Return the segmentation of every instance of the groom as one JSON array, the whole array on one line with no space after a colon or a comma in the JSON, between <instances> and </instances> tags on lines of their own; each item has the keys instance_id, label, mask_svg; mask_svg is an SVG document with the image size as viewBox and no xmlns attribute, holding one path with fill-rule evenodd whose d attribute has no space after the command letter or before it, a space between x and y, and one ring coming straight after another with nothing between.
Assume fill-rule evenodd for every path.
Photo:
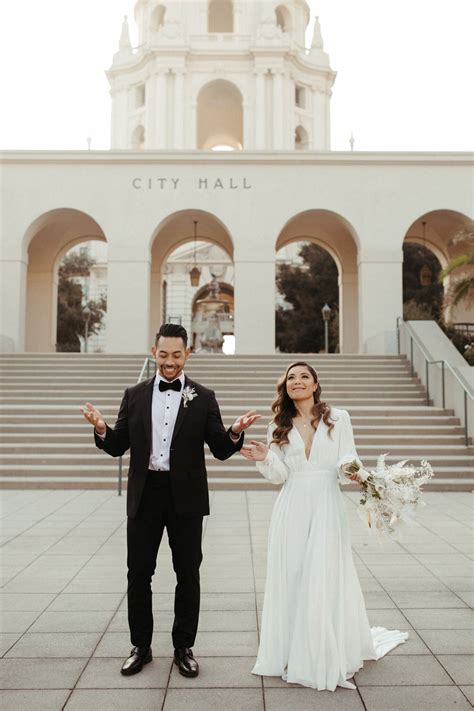
<instances>
[{"instance_id":1,"label":"groom","mask_svg":"<svg viewBox=\"0 0 474 711\"><path fill-rule=\"evenodd\" d=\"M166 527L177 582L174 607L175 614L172 634L175 661L181 674L188 677L198 676L199 668L192 651L197 631L200 602L200 581L199 570L202 559L201 544L203 515L209 515L209 499L204 447L206 441L216 459L225 460L243 447L243 431L260 417L253 410L239 418L227 431L224 427L214 392L191 380L184 374L183 369L190 353L186 330L178 324L163 324L158 332L152 352L157 364L157 376L126 389L114 428L108 427L99 411L89 402L82 411L86 419L94 426L96 445L112 456L120 456L130 449L131 455L128 475L127 514L128 618L133 648L120 673L126 675L136 674L152 659L151 643L153 630L151 580L155 570L157 554L163 533Z\"/></svg>"}]
</instances>

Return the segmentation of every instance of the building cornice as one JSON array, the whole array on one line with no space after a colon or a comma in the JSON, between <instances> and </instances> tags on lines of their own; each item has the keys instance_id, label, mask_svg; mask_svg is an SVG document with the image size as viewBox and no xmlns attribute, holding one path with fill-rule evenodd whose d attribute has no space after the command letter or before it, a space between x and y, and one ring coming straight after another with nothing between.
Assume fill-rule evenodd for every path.
<instances>
[{"instance_id":1,"label":"building cornice","mask_svg":"<svg viewBox=\"0 0 474 711\"><path fill-rule=\"evenodd\" d=\"M45 151L14 150L0 152L0 164L37 165L121 165L183 165L208 164L229 165L241 164L266 165L375 165L433 165L474 166L474 153L468 152L359 152L329 151L325 152L265 151L241 151L233 153L206 151L180 151L158 150L135 151L130 150L88 151Z\"/></svg>"}]
</instances>

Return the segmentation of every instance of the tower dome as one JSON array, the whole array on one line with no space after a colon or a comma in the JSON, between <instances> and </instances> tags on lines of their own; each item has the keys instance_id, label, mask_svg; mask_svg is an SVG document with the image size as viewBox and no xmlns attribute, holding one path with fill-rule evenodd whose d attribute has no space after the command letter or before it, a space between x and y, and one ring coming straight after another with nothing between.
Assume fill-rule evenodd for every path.
<instances>
[{"instance_id":1,"label":"tower dome","mask_svg":"<svg viewBox=\"0 0 474 711\"><path fill-rule=\"evenodd\" d=\"M306 48L305 37L310 14L306 0L199 0L192 3L182 0L138 0L133 11L138 31L138 46L132 49L127 42L128 27L122 26L120 47L107 74L111 86L112 104L112 148L177 149L330 150L329 104L335 75L324 51L319 20L315 22L313 43Z\"/></svg>"}]
</instances>

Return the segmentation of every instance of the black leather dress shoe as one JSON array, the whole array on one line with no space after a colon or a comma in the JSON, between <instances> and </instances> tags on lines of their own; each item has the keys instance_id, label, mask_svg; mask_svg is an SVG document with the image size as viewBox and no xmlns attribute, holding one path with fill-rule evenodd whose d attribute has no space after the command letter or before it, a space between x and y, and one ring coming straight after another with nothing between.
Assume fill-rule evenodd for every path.
<instances>
[{"instance_id":1,"label":"black leather dress shoe","mask_svg":"<svg viewBox=\"0 0 474 711\"><path fill-rule=\"evenodd\" d=\"M124 663L121 669L121 675L132 675L142 671L143 665L152 661L152 652L151 647L133 647L128 658Z\"/></svg>"},{"instance_id":2,"label":"black leather dress shoe","mask_svg":"<svg viewBox=\"0 0 474 711\"><path fill-rule=\"evenodd\" d=\"M196 677L199 673L199 666L197 662L194 658L192 650L190 648L182 647L174 650L174 662L178 667L179 673L186 677Z\"/></svg>"}]
</instances>

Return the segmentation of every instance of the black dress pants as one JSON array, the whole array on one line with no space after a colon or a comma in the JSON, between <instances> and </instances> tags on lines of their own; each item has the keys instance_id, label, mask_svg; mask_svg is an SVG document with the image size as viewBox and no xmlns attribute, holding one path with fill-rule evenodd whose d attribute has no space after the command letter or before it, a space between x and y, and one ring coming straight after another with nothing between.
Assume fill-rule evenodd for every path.
<instances>
[{"instance_id":1,"label":"black dress pants","mask_svg":"<svg viewBox=\"0 0 474 711\"><path fill-rule=\"evenodd\" d=\"M174 648L193 647L197 631L200 605L200 581L199 570L202 559L202 516L190 517L179 516L175 510L172 499L169 472L149 472L139 509L134 518L127 521L128 617L132 646L148 647L152 642L153 624L151 579L155 571L157 556L164 529L166 528L177 582L175 590L174 619L172 638Z\"/></svg>"}]
</instances>

